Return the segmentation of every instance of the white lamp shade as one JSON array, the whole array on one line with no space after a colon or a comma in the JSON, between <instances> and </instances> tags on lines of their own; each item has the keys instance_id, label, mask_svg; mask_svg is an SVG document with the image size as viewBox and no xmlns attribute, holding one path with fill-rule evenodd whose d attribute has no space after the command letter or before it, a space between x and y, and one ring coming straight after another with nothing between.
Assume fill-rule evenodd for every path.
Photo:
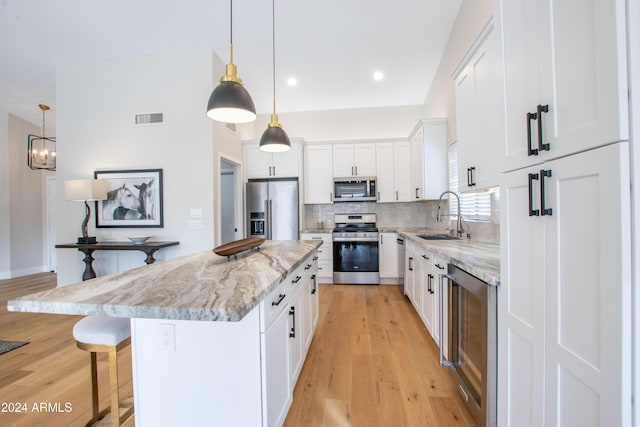
<instances>
[{"instance_id":1,"label":"white lamp shade","mask_svg":"<svg viewBox=\"0 0 640 427\"><path fill-rule=\"evenodd\" d=\"M107 193L110 189L107 181L95 179L78 179L74 180L65 180L65 200L70 201L90 201L107 200Z\"/></svg>"}]
</instances>

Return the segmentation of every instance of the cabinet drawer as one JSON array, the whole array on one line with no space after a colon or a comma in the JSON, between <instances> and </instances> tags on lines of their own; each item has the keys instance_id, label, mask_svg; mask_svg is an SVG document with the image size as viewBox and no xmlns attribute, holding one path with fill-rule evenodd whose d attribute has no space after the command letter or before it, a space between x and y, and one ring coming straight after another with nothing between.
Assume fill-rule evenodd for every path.
<instances>
[{"instance_id":1,"label":"cabinet drawer","mask_svg":"<svg viewBox=\"0 0 640 427\"><path fill-rule=\"evenodd\" d=\"M305 273L304 267L307 265L311 258L307 260L303 261L303 263L299 266L286 278L284 282L285 286L285 292L290 295L302 285Z\"/></svg>"},{"instance_id":2,"label":"cabinet drawer","mask_svg":"<svg viewBox=\"0 0 640 427\"><path fill-rule=\"evenodd\" d=\"M265 331L278 315L287 305L287 297L285 288L286 280L278 285L270 292L260 304L261 326L260 324L261 332Z\"/></svg>"}]
</instances>

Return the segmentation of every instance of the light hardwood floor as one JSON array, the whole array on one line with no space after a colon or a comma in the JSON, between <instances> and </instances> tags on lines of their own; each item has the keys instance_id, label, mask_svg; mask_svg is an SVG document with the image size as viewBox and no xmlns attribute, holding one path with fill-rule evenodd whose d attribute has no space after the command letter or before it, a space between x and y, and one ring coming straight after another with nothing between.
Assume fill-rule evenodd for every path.
<instances>
[{"instance_id":1,"label":"light hardwood floor","mask_svg":"<svg viewBox=\"0 0 640 427\"><path fill-rule=\"evenodd\" d=\"M286 427L339 426L393 426L474 426L473 422L458 396L448 372L438 365L437 347L399 286L362 286L320 285L320 316L318 328L294 393L294 400L285 423ZM55 274L45 273L26 277L0 281L0 340L31 341L28 345L0 356L0 402L27 402L27 413L0 413L0 426L82 426L90 417L89 355L76 348L71 333L72 327L81 316L56 315L7 312L6 303L11 298L55 287ZM129 349L125 349L120 358L121 393L126 397L131 395L131 357ZM106 357L99 354L101 391L106 406L108 397L108 374ZM33 404L59 404L63 408L68 401L72 406L71 412L39 412L33 410Z\"/></svg>"}]
</instances>

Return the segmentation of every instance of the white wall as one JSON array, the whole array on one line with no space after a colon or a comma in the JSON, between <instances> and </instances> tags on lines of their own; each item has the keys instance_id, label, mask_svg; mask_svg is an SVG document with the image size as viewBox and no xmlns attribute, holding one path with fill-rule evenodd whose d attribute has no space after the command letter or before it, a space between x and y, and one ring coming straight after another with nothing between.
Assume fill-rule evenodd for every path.
<instances>
[{"instance_id":1,"label":"white wall","mask_svg":"<svg viewBox=\"0 0 640 427\"><path fill-rule=\"evenodd\" d=\"M46 177L54 172L39 170L31 170L26 163L27 138L29 134L41 134L41 128L9 113L8 119L9 149L9 225L10 270L13 277L48 271L48 264L45 260L44 212L45 202L44 185Z\"/></svg>"},{"instance_id":2,"label":"white wall","mask_svg":"<svg viewBox=\"0 0 640 427\"><path fill-rule=\"evenodd\" d=\"M278 113L279 119L288 135L292 138L303 138L306 142L371 139L407 138L421 117L422 111L422 106L414 106L386 107L291 113ZM246 125L238 130L242 140L259 140L270 121L270 115L259 115L258 119L250 126Z\"/></svg>"},{"instance_id":3,"label":"white wall","mask_svg":"<svg viewBox=\"0 0 640 427\"><path fill-rule=\"evenodd\" d=\"M425 118L448 117L448 138L450 143L456 141L455 88L451 74L493 14L492 0L464 0L452 29L442 58L431 87L426 97L422 113Z\"/></svg>"},{"instance_id":4,"label":"white wall","mask_svg":"<svg viewBox=\"0 0 640 427\"><path fill-rule=\"evenodd\" d=\"M9 210L10 205L9 190L9 128L9 114L0 110L0 279L5 279L11 277L10 266L11 257L10 246L10 233Z\"/></svg>"},{"instance_id":5,"label":"white wall","mask_svg":"<svg viewBox=\"0 0 640 427\"><path fill-rule=\"evenodd\" d=\"M164 228L132 229L94 229L94 211L90 222L89 235L96 235L99 241L124 240L131 235L152 235L155 240L179 240L180 246L163 249L155 254L158 260L214 248L214 172L218 169L214 157L214 125L206 115L206 105L216 78L223 73L219 60L206 50L194 50L183 52L113 60L84 64L65 64L57 69L58 206L57 242L73 242L77 238L84 211L81 203L64 201L64 180L93 177L94 170L163 168ZM144 255L140 252L115 252L99 251L94 254L94 267L99 276L143 265ZM58 254L58 286L79 281L84 267L81 254L72 249L59 249ZM164 112L165 123L160 125L134 126L134 114ZM194 229L190 224L190 211L193 207L202 209L202 229Z\"/></svg>"}]
</instances>

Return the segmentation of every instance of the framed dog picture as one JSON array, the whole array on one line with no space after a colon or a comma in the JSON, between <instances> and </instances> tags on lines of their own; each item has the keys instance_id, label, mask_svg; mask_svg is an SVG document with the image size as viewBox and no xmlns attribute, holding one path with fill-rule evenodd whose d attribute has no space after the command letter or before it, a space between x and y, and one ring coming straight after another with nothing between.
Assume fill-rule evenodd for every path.
<instances>
[{"instance_id":1,"label":"framed dog picture","mask_svg":"<svg viewBox=\"0 0 640 427\"><path fill-rule=\"evenodd\" d=\"M94 171L94 177L108 182L110 190L107 195L107 200L96 202L96 228L163 228L163 192L162 169L145 169L143 170L124 170Z\"/></svg>"}]
</instances>

